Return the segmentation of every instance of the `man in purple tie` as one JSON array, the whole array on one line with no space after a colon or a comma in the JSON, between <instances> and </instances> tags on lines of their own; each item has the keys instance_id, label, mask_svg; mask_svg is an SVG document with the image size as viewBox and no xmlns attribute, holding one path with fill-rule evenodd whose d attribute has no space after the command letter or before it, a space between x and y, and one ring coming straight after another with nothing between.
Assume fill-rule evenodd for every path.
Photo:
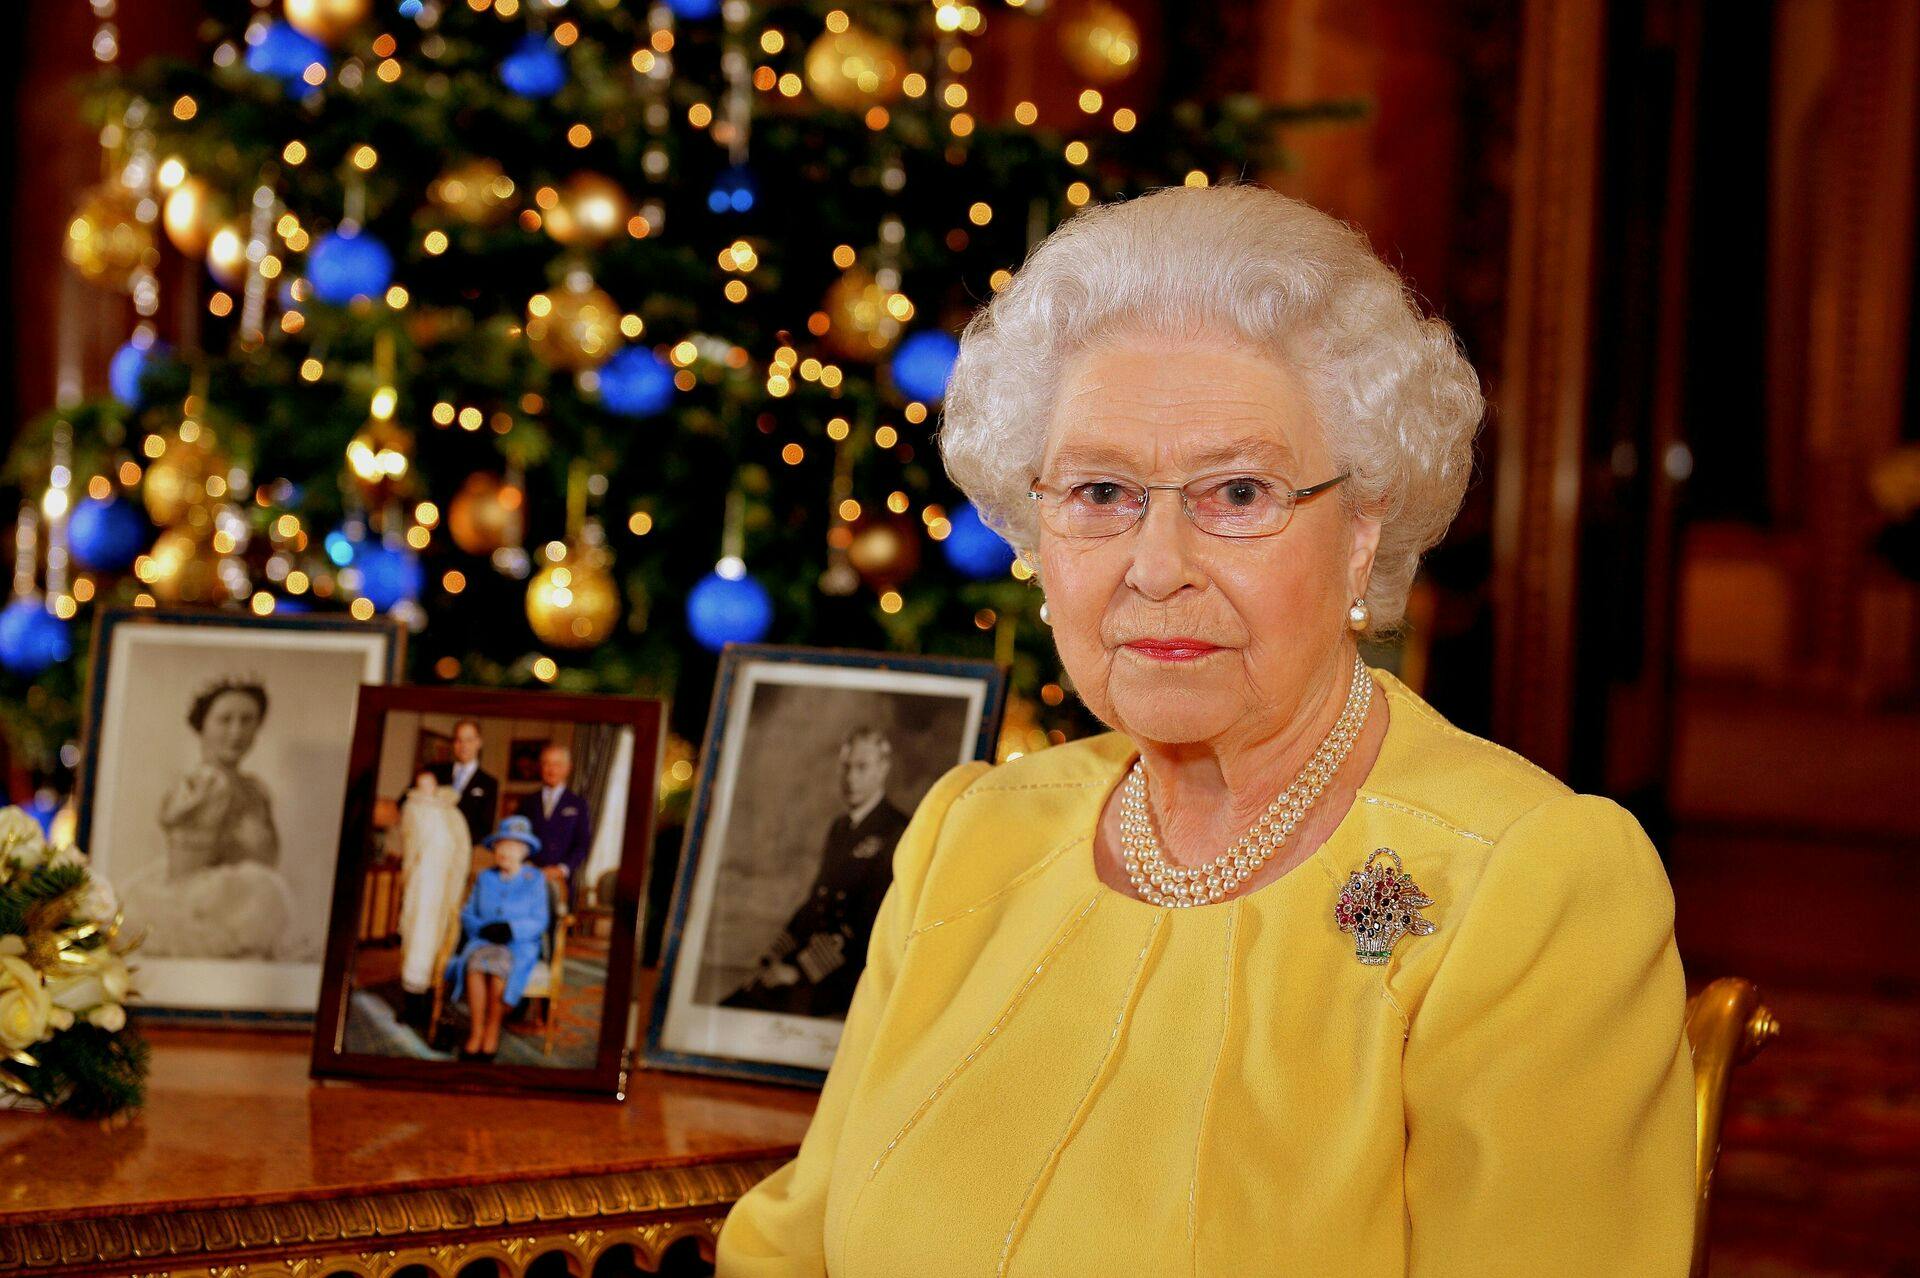
<instances>
[{"instance_id":1,"label":"man in purple tie","mask_svg":"<svg viewBox=\"0 0 1920 1278\"><path fill-rule=\"evenodd\" d=\"M528 861L556 884L564 901L572 902L576 884L583 871L592 845L592 815L586 801L569 787L573 761L569 747L551 742L543 747L539 759L541 790L521 796L517 811L528 819L541 847Z\"/></svg>"}]
</instances>

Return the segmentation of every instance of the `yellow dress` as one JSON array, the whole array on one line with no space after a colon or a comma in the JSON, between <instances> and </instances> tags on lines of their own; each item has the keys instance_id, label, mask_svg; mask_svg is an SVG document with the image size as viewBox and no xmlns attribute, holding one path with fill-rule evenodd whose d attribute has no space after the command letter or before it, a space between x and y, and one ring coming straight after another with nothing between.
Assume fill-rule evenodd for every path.
<instances>
[{"instance_id":1,"label":"yellow dress","mask_svg":"<svg viewBox=\"0 0 1920 1278\"><path fill-rule=\"evenodd\" d=\"M1348 814L1307 861L1237 900L1178 910L1144 903L1099 880L1090 848L1101 806L1136 754L1130 739L1112 732L997 765L956 767L928 793L895 851L894 872L831 1072L799 1155L741 1197L718 1237L718 1278L943 1278L948 1275L1438 1278L1681 1278L1689 1269L1695 1116L1670 883L1637 821L1609 799L1577 794L1511 752L1457 729L1391 675L1375 671L1392 711L1381 750ZM1386 965L1361 965L1333 910L1345 876L1385 845L1432 902L1433 934L1401 937Z\"/></svg>"}]
</instances>

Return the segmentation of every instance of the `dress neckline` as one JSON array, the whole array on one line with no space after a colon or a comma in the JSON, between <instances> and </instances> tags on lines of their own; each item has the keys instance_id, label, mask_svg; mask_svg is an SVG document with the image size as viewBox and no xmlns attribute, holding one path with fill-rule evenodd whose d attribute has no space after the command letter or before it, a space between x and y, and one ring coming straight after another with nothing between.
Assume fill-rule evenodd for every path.
<instances>
[{"instance_id":1,"label":"dress neckline","mask_svg":"<svg viewBox=\"0 0 1920 1278\"><path fill-rule=\"evenodd\" d=\"M1379 748L1345 812L1327 836L1309 856L1277 878L1226 900L1191 906L1166 906L1143 900L1109 884L1099 873L1095 854L1099 821L1114 790L1123 782L1139 751L1123 733L1111 733L1118 747L1102 751L1109 766L1094 790L1082 854L1071 859L1080 880L1123 907L1148 913L1195 914L1229 910L1238 905L1267 898L1280 899L1344 880L1332 864L1332 853L1353 839L1363 799L1369 794L1398 735L1401 715L1389 709L1387 726ZM1394 699L1401 686L1390 673L1368 667L1381 696Z\"/></svg>"}]
</instances>

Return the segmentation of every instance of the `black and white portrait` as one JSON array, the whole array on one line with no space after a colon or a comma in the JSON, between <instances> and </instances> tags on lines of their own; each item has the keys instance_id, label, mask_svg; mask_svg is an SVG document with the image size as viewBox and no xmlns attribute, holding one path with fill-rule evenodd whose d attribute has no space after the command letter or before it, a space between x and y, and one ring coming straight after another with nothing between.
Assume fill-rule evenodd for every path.
<instances>
[{"instance_id":1,"label":"black and white portrait","mask_svg":"<svg viewBox=\"0 0 1920 1278\"><path fill-rule=\"evenodd\" d=\"M395 629L344 622L127 611L103 616L96 659L82 810L86 843L95 866L117 890L129 927L144 936L140 951L150 1006L183 1010L311 1014L317 998L355 695L360 684L387 682L399 655Z\"/></svg>"},{"instance_id":2,"label":"black and white portrait","mask_svg":"<svg viewBox=\"0 0 1920 1278\"><path fill-rule=\"evenodd\" d=\"M1000 676L990 664L773 648L728 650L716 695L663 968L653 1046L663 1059L714 1057L808 1071L827 1065L864 964L875 918L891 880L893 851L921 797L947 769L976 757L988 757L999 714Z\"/></svg>"}]
</instances>

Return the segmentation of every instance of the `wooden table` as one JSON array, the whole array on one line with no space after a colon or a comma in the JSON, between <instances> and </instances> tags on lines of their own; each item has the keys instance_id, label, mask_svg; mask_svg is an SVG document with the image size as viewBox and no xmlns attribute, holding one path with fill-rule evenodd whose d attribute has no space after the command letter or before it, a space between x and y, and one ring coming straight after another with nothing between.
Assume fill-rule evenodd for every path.
<instances>
[{"instance_id":1,"label":"wooden table","mask_svg":"<svg viewBox=\"0 0 1920 1278\"><path fill-rule=\"evenodd\" d=\"M356 1275L383 1278L411 1265L450 1278L478 1260L492 1259L502 1274L591 1274L602 1255L628 1247L639 1270L657 1273L666 1248L688 1236L709 1262L723 1215L738 1195L794 1154L818 1096L811 1091L636 1069L626 1102L469 1094L309 1080L306 1035L156 1027L146 1032L155 1049L147 1106L130 1118L106 1125L53 1115L0 1112L0 1275L141 1274ZM623 1258L613 1256L611 1271L630 1272Z\"/></svg>"}]
</instances>

